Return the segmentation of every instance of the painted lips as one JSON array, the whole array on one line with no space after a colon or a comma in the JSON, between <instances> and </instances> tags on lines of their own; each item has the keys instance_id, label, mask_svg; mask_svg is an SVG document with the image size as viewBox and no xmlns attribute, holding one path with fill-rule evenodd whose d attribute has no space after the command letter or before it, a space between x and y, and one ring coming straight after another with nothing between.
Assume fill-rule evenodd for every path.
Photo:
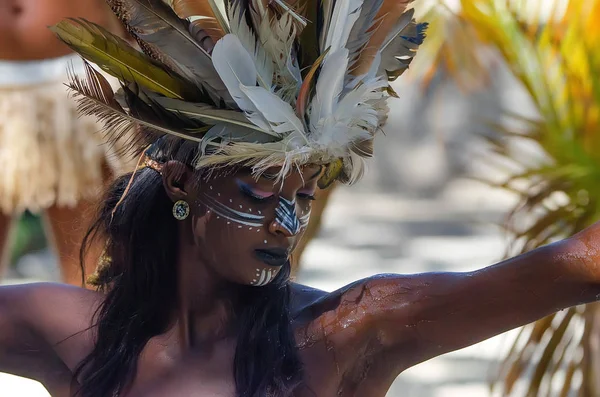
<instances>
[{"instance_id":1,"label":"painted lips","mask_svg":"<svg viewBox=\"0 0 600 397\"><path fill-rule=\"evenodd\" d=\"M283 249L279 248L274 248L270 249L256 249L254 252L256 257L260 260L266 264L270 266L279 267L283 266L288 260L289 255L288 250Z\"/></svg>"}]
</instances>

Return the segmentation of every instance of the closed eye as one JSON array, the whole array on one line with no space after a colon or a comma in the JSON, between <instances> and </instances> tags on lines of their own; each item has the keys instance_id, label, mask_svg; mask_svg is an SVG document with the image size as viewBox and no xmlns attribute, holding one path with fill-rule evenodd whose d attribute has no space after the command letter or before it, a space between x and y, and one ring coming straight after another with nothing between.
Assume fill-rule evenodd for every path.
<instances>
[{"instance_id":1,"label":"closed eye","mask_svg":"<svg viewBox=\"0 0 600 397\"><path fill-rule=\"evenodd\" d=\"M239 180L238 179L237 183L240 190L244 195L257 202L266 202L271 200L275 195L271 193L267 195L261 194L253 189L251 186Z\"/></svg>"},{"instance_id":2,"label":"closed eye","mask_svg":"<svg viewBox=\"0 0 600 397\"><path fill-rule=\"evenodd\" d=\"M315 196L313 194L303 193L297 193L297 197L301 199L308 200L315 200Z\"/></svg>"}]
</instances>

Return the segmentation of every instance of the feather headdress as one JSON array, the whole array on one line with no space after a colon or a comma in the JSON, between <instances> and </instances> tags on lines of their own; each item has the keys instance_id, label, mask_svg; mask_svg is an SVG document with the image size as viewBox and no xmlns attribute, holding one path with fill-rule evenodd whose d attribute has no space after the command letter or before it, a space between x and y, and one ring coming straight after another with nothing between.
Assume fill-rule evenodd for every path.
<instances>
[{"instance_id":1,"label":"feather headdress","mask_svg":"<svg viewBox=\"0 0 600 397\"><path fill-rule=\"evenodd\" d=\"M424 38L426 24L417 24L409 7L411 0L159 0L106 0L138 44L141 52L101 27L83 19L67 19L52 27L57 36L86 60L121 81L122 87L115 93L99 72L86 63L88 73L85 78L72 77L70 85L77 95L83 113L95 114L105 122L107 131L116 137L133 127L140 127L131 148L141 149L161 137L192 140L198 143L202 153L193 164L198 168L232 165L251 166L256 175L273 166L281 166L281 177L294 167L310 164L327 165L319 184L323 188L335 180L353 182L363 173L364 158L372 156L372 139L387 118L387 98L396 94L389 86L408 66Z\"/></svg>"}]
</instances>

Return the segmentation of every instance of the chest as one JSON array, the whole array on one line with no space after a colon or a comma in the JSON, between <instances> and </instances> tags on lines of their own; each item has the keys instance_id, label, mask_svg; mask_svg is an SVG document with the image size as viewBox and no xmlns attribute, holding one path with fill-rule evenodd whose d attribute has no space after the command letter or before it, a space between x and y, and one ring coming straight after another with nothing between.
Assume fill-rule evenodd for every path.
<instances>
[{"instance_id":1,"label":"chest","mask_svg":"<svg viewBox=\"0 0 600 397\"><path fill-rule=\"evenodd\" d=\"M136 378L126 394L127 397L162 397L166 396L207 397L236 397L236 384L234 375L235 341L224 340L212 344L204 349L200 348L182 357L177 347L168 343L164 344L159 340L152 340L148 344L140 357ZM296 393L296 397L315 396L308 390L313 390L319 396L334 395L341 378L337 373L331 360L327 359L327 350L315 346L308 349L301 350L300 354L304 369L303 378L303 387ZM259 361L259 357L248 357L249 365ZM256 372L260 372L260 368L256 368Z\"/></svg>"},{"instance_id":2,"label":"chest","mask_svg":"<svg viewBox=\"0 0 600 397\"><path fill-rule=\"evenodd\" d=\"M235 347L230 343L216 344L211 350L204 353L198 353L188 357L174 357L155 347L151 346L145 350L140 359L137 376L131 387L126 393L126 397L163 397L167 396L206 397L236 397L235 379L233 374ZM363 396L367 395L371 397L385 396L387 388L380 380L376 381L376 373L372 372L370 366L362 363L351 371L342 371L335 361L335 357L327 347L316 345L300 351L303 368L303 380L294 397L334 396L338 397Z\"/></svg>"}]
</instances>

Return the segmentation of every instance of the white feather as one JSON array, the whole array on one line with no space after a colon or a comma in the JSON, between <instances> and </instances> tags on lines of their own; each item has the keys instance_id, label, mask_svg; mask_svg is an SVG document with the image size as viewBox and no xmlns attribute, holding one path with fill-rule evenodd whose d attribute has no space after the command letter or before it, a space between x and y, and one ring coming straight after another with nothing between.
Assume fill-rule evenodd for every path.
<instances>
[{"instance_id":1,"label":"white feather","mask_svg":"<svg viewBox=\"0 0 600 397\"><path fill-rule=\"evenodd\" d=\"M320 49L322 52L329 48L331 54L346 46L350 33L360 14L364 0L344 0L336 2L328 32L325 42L325 47Z\"/></svg>"},{"instance_id":2,"label":"white feather","mask_svg":"<svg viewBox=\"0 0 600 397\"><path fill-rule=\"evenodd\" d=\"M288 135L294 133L297 135L304 136L305 132L303 123L296 115L290 104L284 101L276 95L261 87L253 86L254 87L240 86L240 88L246 96L253 104L257 110L270 125L272 131L276 132L282 135Z\"/></svg>"},{"instance_id":3,"label":"white feather","mask_svg":"<svg viewBox=\"0 0 600 397\"><path fill-rule=\"evenodd\" d=\"M336 101L332 107L333 111L329 114L321 110L320 118L316 120L318 111L317 102L313 103L315 108L311 114L311 137L313 141L312 145L316 150L324 152L333 157L343 157L347 156L350 144L365 139L371 139L385 115L385 109L381 106L381 102L387 95L384 89L387 85L387 81L383 78L374 76L368 79L364 76L360 82L353 82L354 86L342 97L337 96L332 100ZM335 55L331 59L335 61Z\"/></svg>"},{"instance_id":4,"label":"white feather","mask_svg":"<svg viewBox=\"0 0 600 397\"><path fill-rule=\"evenodd\" d=\"M310 114L310 124L313 131L318 129L318 124L321 119L329 117L333 113L335 105L338 101L344 85L344 80L348 63L348 49L342 48L327 58L322 68L321 73L317 81L316 89L316 93L311 103Z\"/></svg>"},{"instance_id":5,"label":"white feather","mask_svg":"<svg viewBox=\"0 0 600 397\"><path fill-rule=\"evenodd\" d=\"M349 159L351 171L349 178L348 184L352 185L357 181L362 178L366 170L366 160L355 153L351 152L349 154Z\"/></svg>"},{"instance_id":6,"label":"white feather","mask_svg":"<svg viewBox=\"0 0 600 397\"><path fill-rule=\"evenodd\" d=\"M258 39L250 29L247 23L245 14L240 14L240 10L239 6L232 6L229 11L230 29L232 34L236 35L246 50L253 56L256 69L257 69L258 81L260 85L270 90L272 89L273 81L274 67L273 60L266 51L262 44L258 40Z\"/></svg>"},{"instance_id":7,"label":"white feather","mask_svg":"<svg viewBox=\"0 0 600 397\"><path fill-rule=\"evenodd\" d=\"M278 87L277 91L280 97L291 103L295 102L296 97L302 82L301 78L298 78L300 72L299 68L292 55L294 42L296 35L296 25L292 16L288 13L283 14L278 18L270 16L267 10L260 0L254 0L255 7L251 10L252 18L257 27L258 37L265 50L273 61L275 65L274 78Z\"/></svg>"},{"instance_id":8,"label":"white feather","mask_svg":"<svg viewBox=\"0 0 600 397\"><path fill-rule=\"evenodd\" d=\"M241 43L238 37L232 34L228 34L216 43L212 53L213 65L230 93L241 110L253 110L253 104L246 98L244 93L239 89L240 85L251 86L255 86L257 82L257 71L251 56Z\"/></svg>"},{"instance_id":9,"label":"white feather","mask_svg":"<svg viewBox=\"0 0 600 397\"><path fill-rule=\"evenodd\" d=\"M260 128L266 130L270 130L270 125L253 103L241 89L242 86L251 87L257 85L257 71L251 56L241 43L238 37L232 34L228 34L218 41L213 50L212 56L215 69L223 81L229 92L240 109L244 111L250 121Z\"/></svg>"}]
</instances>

